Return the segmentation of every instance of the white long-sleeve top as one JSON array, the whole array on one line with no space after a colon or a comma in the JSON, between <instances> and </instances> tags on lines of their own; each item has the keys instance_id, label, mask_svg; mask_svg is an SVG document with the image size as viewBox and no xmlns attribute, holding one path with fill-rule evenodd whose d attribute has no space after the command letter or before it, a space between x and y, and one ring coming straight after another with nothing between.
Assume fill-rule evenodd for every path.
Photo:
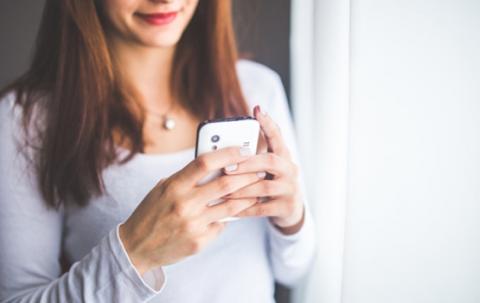
<instances>
[{"instance_id":1,"label":"white long-sleeve top","mask_svg":"<svg viewBox=\"0 0 480 303\"><path fill-rule=\"evenodd\" d=\"M314 253L314 229L308 206L304 224L300 231L292 235L283 235L265 218L248 218L228 223L222 234L199 253L174 264L154 269L140 276L130 261L118 236L118 227L131 213L158 181L181 169L194 158L194 148L166 154L138 154L130 161L122 165L113 165L102 171L106 189L105 195L91 199L88 206L82 208L69 205L58 210L47 209L40 194L35 173L19 150L23 131L20 124L21 108L14 105L14 97L11 93L0 104L0 302L37 302L44 303L67 302L113 302L236 303L264 303L273 302L274 280L290 286L306 273ZM242 89L251 108L259 103L281 127L282 133L297 163L298 159L293 129L283 88L280 79L275 73L263 66L249 61L240 61L237 66ZM60 260L62 256L72 265L67 273L62 274Z\"/></svg>"}]
</instances>

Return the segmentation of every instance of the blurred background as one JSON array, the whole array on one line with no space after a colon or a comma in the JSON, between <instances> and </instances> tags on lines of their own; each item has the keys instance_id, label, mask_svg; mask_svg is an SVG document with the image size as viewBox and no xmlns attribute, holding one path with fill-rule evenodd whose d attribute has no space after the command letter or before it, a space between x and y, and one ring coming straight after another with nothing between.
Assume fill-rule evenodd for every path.
<instances>
[{"instance_id":1,"label":"blurred background","mask_svg":"<svg viewBox=\"0 0 480 303\"><path fill-rule=\"evenodd\" d=\"M291 103L310 202L317 224L318 254L310 275L292 292L278 286L276 297L280 303L391 303L480 303L480 131L480 0L234 0L234 13L241 52L247 57L267 65L280 73ZM43 1L16 0L0 2L0 86L6 84L26 68Z\"/></svg>"}]
</instances>

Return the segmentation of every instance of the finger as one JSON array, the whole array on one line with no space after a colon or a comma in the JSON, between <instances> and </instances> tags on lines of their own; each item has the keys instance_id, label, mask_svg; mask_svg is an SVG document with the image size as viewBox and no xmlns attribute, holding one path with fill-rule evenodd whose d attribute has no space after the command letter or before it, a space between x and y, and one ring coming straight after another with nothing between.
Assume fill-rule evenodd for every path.
<instances>
[{"instance_id":1,"label":"finger","mask_svg":"<svg viewBox=\"0 0 480 303\"><path fill-rule=\"evenodd\" d=\"M287 160L273 153L266 153L253 156L234 167L235 169L232 170L228 167L224 169L225 173L230 175L247 173L256 172L267 172L275 176L279 177L287 175L292 172L293 172L293 168Z\"/></svg>"},{"instance_id":2,"label":"finger","mask_svg":"<svg viewBox=\"0 0 480 303\"><path fill-rule=\"evenodd\" d=\"M255 117L259 122L262 130L266 138L269 151L273 152L281 156L281 157L285 157L289 156L289 152L282 137L281 132L279 127L273 120L266 112L262 112L260 106L257 105L254 109L254 113Z\"/></svg>"},{"instance_id":3,"label":"finger","mask_svg":"<svg viewBox=\"0 0 480 303\"><path fill-rule=\"evenodd\" d=\"M226 225L226 223L222 222L213 222L208 225L208 232L212 238L218 236L224 229Z\"/></svg>"},{"instance_id":4,"label":"finger","mask_svg":"<svg viewBox=\"0 0 480 303\"><path fill-rule=\"evenodd\" d=\"M234 192L226 196L226 198L231 199L247 198L266 197L274 197L286 195L290 195L294 193L292 186L287 182L276 180L263 180L250 185L249 185Z\"/></svg>"},{"instance_id":5,"label":"finger","mask_svg":"<svg viewBox=\"0 0 480 303\"><path fill-rule=\"evenodd\" d=\"M175 174L175 178L191 186L196 185L198 181L213 171L222 169L224 167L242 162L252 156L252 151L247 148L233 147L227 147L221 149L206 153L199 156L180 171Z\"/></svg>"},{"instance_id":6,"label":"finger","mask_svg":"<svg viewBox=\"0 0 480 303\"><path fill-rule=\"evenodd\" d=\"M195 200L205 201L205 206L209 202L223 197L242 188L251 184L259 181L260 177L255 173L248 174L234 175L231 176L227 175L219 177L210 182L206 184L196 188L193 193L194 199Z\"/></svg>"},{"instance_id":7,"label":"finger","mask_svg":"<svg viewBox=\"0 0 480 303\"><path fill-rule=\"evenodd\" d=\"M225 223L221 222L214 222L207 225L204 232L193 241L192 241L190 250L191 254L195 254L198 253L207 247L210 242L211 242L219 236L224 229L225 227Z\"/></svg>"},{"instance_id":8,"label":"finger","mask_svg":"<svg viewBox=\"0 0 480 303\"><path fill-rule=\"evenodd\" d=\"M235 216L245 210L251 207L256 203L256 199L230 199L221 203L207 208L205 212L205 219L209 222L216 222L222 219Z\"/></svg>"},{"instance_id":9,"label":"finger","mask_svg":"<svg viewBox=\"0 0 480 303\"><path fill-rule=\"evenodd\" d=\"M257 146L257 150L256 154L260 154L268 152L268 145L267 141L263 132L260 132L259 138Z\"/></svg>"},{"instance_id":10,"label":"finger","mask_svg":"<svg viewBox=\"0 0 480 303\"><path fill-rule=\"evenodd\" d=\"M281 214L280 208L278 204L275 200L272 200L267 202L261 203L257 203L250 207L244 210L236 215L238 217L273 217L280 216Z\"/></svg>"}]
</instances>

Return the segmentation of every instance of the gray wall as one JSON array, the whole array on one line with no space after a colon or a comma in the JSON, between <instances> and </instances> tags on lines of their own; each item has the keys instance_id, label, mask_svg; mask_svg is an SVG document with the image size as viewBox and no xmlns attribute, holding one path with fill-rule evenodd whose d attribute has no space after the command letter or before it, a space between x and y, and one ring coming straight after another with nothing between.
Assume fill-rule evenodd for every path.
<instances>
[{"instance_id":1,"label":"gray wall","mask_svg":"<svg viewBox=\"0 0 480 303\"><path fill-rule=\"evenodd\" d=\"M35 38L42 11L44 0L0 0L0 88L17 77L27 68L32 47L33 42Z\"/></svg>"},{"instance_id":2,"label":"gray wall","mask_svg":"<svg viewBox=\"0 0 480 303\"><path fill-rule=\"evenodd\" d=\"M232 2L234 3L234 15L240 51L246 57L267 65L279 73L283 81L288 96L290 96L290 50L289 46L290 28L290 0L237 0Z\"/></svg>"}]
</instances>

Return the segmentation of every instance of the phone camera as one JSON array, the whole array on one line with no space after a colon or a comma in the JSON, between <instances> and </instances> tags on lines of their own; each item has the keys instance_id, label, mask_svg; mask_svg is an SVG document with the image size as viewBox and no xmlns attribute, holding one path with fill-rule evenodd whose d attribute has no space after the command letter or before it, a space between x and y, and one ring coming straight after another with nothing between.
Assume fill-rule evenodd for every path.
<instances>
[{"instance_id":1,"label":"phone camera","mask_svg":"<svg viewBox=\"0 0 480 303\"><path fill-rule=\"evenodd\" d=\"M220 139L221 138L217 135L215 135L211 137L211 141L214 143L218 142Z\"/></svg>"}]
</instances>

